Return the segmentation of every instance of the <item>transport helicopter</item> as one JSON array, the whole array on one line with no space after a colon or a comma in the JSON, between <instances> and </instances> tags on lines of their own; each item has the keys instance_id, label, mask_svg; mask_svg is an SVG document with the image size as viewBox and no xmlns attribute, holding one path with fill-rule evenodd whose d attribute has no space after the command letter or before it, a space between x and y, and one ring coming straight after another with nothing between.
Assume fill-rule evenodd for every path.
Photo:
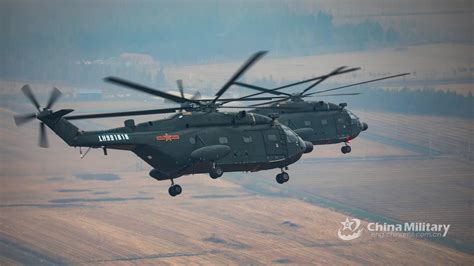
<instances>
[{"instance_id":1,"label":"transport helicopter","mask_svg":"<svg viewBox=\"0 0 474 266\"><path fill-rule=\"evenodd\" d=\"M178 82L181 95L178 96L115 77L107 77L105 81L163 98L179 104L179 107L160 109L129 111L111 113L71 115L72 109L53 111L52 107L61 95L60 91L54 88L45 107L41 107L29 86L25 85L21 90L37 109L35 113L14 116L15 123L19 126L34 119L40 120L39 143L40 147L48 147L46 132L46 125L71 147L88 147L87 153L92 148L102 148L105 156L108 149L114 149L131 151L151 166L150 176L157 180L170 180L169 194L174 197L182 193L181 186L174 183L174 179L186 175L198 173L208 173L214 179L220 177L224 172L247 171L251 172L276 168L280 168L282 172L276 175L276 181L281 184L289 181L287 166L299 160L303 153L311 152L313 147L312 143L303 141L296 133L286 126L278 122L274 116L265 116L244 111L234 112L219 112L219 108L243 108L222 105L238 100L221 98L222 94L232 86L240 76L266 53L258 52L249 58L246 62L223 86L212 99L189 99L184 96L182 84ZM137 124L131 119L124 121L124 126L100 131L83 131L70 122L72 120L158 114L175 113L170 118ZM272 96L239 100L237 101L272 100Z\"/></svg>"},{"instance_id":2,"label":"transport helicopter","mask_svg":"<svg viewBox=\"0 0 474 266\"><path fill-rule=\"evenodd\" d=\"M342 143L341 152L346 154L351 152L350 141L354 139L363 131L368 129L367 123L363 122L352 112L346 108L346 103L335 104L330 102L320 101L305 101L303 98L319 96L346 96L359 95L360 93L321 94L358 85L404 76L410 73L406 73L383 77L343 86L312 92L308 92L322 82L330 77L347 73L359 70L361 68L355 68L339 67L328 74L297 82L271 89L269 89L254 85L235 81L235 85L259 91L260 92L238 98L242 100L251 98L266 93L274 95L278 99L252 105L255 109L248 111L250 112L263 115L278 114L279 116L278 120L292 129L303 139L310 142L315 145ZM296 93L288 93L280 90L309 82L313 82L312 84L301 91Z\"/></svg>"}]
</instances>

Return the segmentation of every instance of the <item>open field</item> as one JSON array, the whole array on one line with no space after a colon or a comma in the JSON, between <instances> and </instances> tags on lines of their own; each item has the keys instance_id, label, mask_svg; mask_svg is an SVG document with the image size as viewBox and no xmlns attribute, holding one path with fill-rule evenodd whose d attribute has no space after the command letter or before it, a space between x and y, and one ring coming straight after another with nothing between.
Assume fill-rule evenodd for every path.
<instances>
[{"instance_id":1,"label":"open field","mask_svg":"<svg viewBox=\"0 0 474 266\"><path fill-rule=\"evenodd\" d=\"M276 170L249 174L231 173L216 181L202 174L178 179L185 191L179 198L170 198L167 193L168 182L158 182L148 177L149 167L130 153L111 150L106 158L100 151L93 150L81 161L77 150L65 146L54 134L50 134L51 149L47 150L36 147L37 126L34 122L18 130L13 123L11 110L3 108L0 112L1 176L0 201L0 259L2 263L15 262L48 264L58 262L94 264L169 263L260 264L277 263L378 263L389 259L393 263L430 264L433 260L442 263L472 264L473 259L472 198L473 192L472 141L469 137L473 125L471 120L357 111L362 120L368 122L370 129L352 143L353 151L350 155L340 155L338 145L317 146L315 151L290 168L291 181L282 186L273 182ZM367 234L354 241L346 242L339 240L336 232L346 215L373 221L420 221L452 224L447 240L440 243L420 239L393 237L381 239ZM120 126L121 119L81 122L87 128ZM107 108L140 107L143 102L108 102ZM75 103L75 108L101 109L101 102ZM14 110L19 111L30 108L20 103ZM58 107L67 107L68 103L59 103ZM153 119L145 116L137 120Z\"/></svg>"},{"instance_id":2,"label":"open field","mask_svg":"<svg viewBox=\"0 0 474 266\"><path fill-rule=\"evenodd\" d=\"M2 264L13 261L34 264L41 262L45 264L58 262L108 265L141 263L154 264L182 264L209 263L216 264L323 263L327 264L342 263L378 263L383 258L395 263L407 263L428 264L434 260L441 263L468 263L473 257L436 244L420 240L395 238L381 240L364 237L349 243L337 239L336 232L340 221L344 221L345 215L298 200L263 196L251 193L240 187L225 180L214 181L204 176L196 176L181 180L186 192L180 198L171 198L162 191L167 187L145 177L146 171L120 175L120 180L113 181L83 180L68 175L61 178L51 178L46 176L14 177L3 176L0 235L0 258Z\"/></svg>"},{"instance_id":3,"label":"open field","mask_svg":"<svg viewBox=\"0 0 474 266\"><path fill-rule=\"evenodd\" d=\"M284 193L296 198L344 211L374 220L387 219L394 221L426 221L452 224L450 236L455 241L451 244L473 251L474 245L472 222L474 218L473 206L474 184L473 176L474 168L472 162L474 158L471 135L474 129L473 120L444 117L423 116L355 111L365 121L369 123L369 130L352 142L352 153L348 156L338 156L339 145L317 146L311 156L306 156L296 165L291 168L292 180L288 186L278 186L270 179L263 179L268 173L258 173L260 185L251 185L253 181L248 178L240 181L237 176L235 180L245 186L253 186L262 193ZM308 172L309 167L313 168L309 176ZM406 152L393 153L398 150Z\"/></svg>"},{"instance_id":4,"label":"open field","mask_svg":"<svg viewBox=\"0 0 474 266\"><path fill-rule=\"evenodd\" d=\"M427 116L417 115L397 114L381 112L370 112L355 110L361 119L369 124L371 129L365 138L389 142L399 146L403 143L408 143L403 148L414 150L421 154L430 156L439 155L454 155L459 156L471 161L474 160L474 141L471 136L474 130L474 121L469 119L450 117Z\"/></svg>"}]
</instances>

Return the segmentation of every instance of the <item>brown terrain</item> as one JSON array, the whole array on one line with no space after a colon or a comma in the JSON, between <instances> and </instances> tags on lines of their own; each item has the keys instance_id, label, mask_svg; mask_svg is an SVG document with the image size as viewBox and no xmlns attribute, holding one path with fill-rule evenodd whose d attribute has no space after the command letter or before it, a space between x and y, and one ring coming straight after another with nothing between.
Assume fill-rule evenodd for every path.
<instances>
[{"instance_id":1,"label":"brown terrain","mask_svg":"<svg viewBox=\"0 0 474 266\"><path fill-rule=\"evenodd\" d=\"M148 176L149 167L129 152L111 151L105 157L100 150L92 150L84 159L80 159L78 150L67 146L49 131L50 149L37 148L37 122L17 129L11 115L31 109L30 105L3 102L0 111L0 175L0 264L138 264L410 264L457 264L472 265L474 260L473 245L473 154L472 143L473 121L464 119L355 111L369 126L369 130L353 141L351 155L340 155L339 145L317 146L312 153L290 167L291 182L279 186L274 179L277 170L254 173L228 173L218 180L212 180L206 175L186 176L177 180L184 190L182 195L172 199L167 192L169 181L158 182ZM379 238L365 234L353 241L341 241L336 233L347 216L361 218L364 225L369 221L416 221L452 224L447 239L436 241L403 237ZM108 109L153 107L153 103L115 101L104 104L100 102L74 103L74 108ZM79 126L87 129L120 126L123 119L80 121ZM55 109L72 106L71 102L61 102ZM140 122L151 117L137 117Z\"/></svg>"}]
</instances>

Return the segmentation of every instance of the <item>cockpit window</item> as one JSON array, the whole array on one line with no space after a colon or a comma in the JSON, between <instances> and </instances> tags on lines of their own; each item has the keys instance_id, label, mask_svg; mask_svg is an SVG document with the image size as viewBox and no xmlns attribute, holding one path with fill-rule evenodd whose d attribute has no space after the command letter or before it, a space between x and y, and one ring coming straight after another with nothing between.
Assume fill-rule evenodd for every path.
<instances>
[{"instance_id":1,"label":"cockpit window","mask_svg":"<svg viewBox=\"0 0 474 266\"><path fill-rule=\"evenodd\" d=\"M358 119L358 117L350 111L346 109L346 110L349 115L351 119Z\"/></svg>"},{"instance_id":2,"label":"cockpit window","mask_svg":"<svg viewBox=\"0 0 474 266\"><path fill-rule=\"evenodd\" d=\"M287 142L290 143L294 143L298 141L298 136L297 138L296 132L295 134L292 130L285 126L282 126L283 129L287 138Z\"/></svg>"}]
</instances>

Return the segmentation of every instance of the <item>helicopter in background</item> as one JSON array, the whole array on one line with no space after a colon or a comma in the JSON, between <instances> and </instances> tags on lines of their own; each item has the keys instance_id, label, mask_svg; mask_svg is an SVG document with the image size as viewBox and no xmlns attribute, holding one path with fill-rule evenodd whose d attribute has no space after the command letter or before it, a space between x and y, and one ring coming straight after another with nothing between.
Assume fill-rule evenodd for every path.
<instances>
[{"instance_id":1,"label":"helicopter in background","mask_svg":"<svg viewBox=\"0 0 474 266\"><path fill-rule=\"evenodd\" d=\"M323 101L305 101L303 98L319 96L349 96L358 95L361 93L344 93L319 95L319 94L329 92L363 84L409 75L409 73L398 74L329 89L312 92L309 91L330 77L360 70L360 68L355 68L339 67L328 74L270 89L250 84L240 82L236 82L235 85L259 91L258 93L251 94L238 99L248 99L266 93L274 95L278 99L252 105L250 105L257 108L249 111L256 114L269 115L278 114L278 120L292 129L303 139L317 145L344 143L341 149L342 154L346 154L351 152L350 141L354 139L363 131L368 130L368 124L362 121L352 112L346 108L347 104L345 103L336 104ZM283 89L311 82L314 82L300 92L294 93L289 93L281 91Z\"/></svg>"},{"instance_id":2,"label":"helicopter in background","mask_svg":"<svg viewBox=\"0 0 474 266\"><path fill-rule=\"evenodd\" d=\"M35 119L40 120L39 146L48 147L46 132L46 125L70 146L77 147L88 147L87 153L92 148L102 148L106 156L108 149L128 150L132 152L153 167L149 174L156 180L171 180L171 185L168 190L169 194L174 197L182 193L182 188L173 180L184 175L199 173L208 173L214 179L220 177L224 172L245 171L251 172L276 168L280 168L282 172L276 175L276 181L281 184L289 181L287 166L299 160L303 153L312 152L313 144L304 141L288 127L269 117L244 111L236 112L219 112L218 108L235 108L242 109L242 107L222 106L227 103L238 101L271 100L273 97L265 97L239 100L221 98L222 94L257 61L266 53L258 52L249 58L246 62L215 95L214 99L189 99L184 96L182 83L178 81L181 96L178 96L115 77L107 77L105 81L169 100L181 106L172 108L92 114L68 115L72 109L53 111L52 107L61 95L60 91L54 88L45 107L41 107L29 86L25 85L21 90L36 108L38 112L22 115L15 115L14 119L17 127ZM137 124L131 119L125 121L124 126L100 131L83 131L70 122L71 120L145 115L175 113L170 118Z\"/></svg>"}]
</instances>

